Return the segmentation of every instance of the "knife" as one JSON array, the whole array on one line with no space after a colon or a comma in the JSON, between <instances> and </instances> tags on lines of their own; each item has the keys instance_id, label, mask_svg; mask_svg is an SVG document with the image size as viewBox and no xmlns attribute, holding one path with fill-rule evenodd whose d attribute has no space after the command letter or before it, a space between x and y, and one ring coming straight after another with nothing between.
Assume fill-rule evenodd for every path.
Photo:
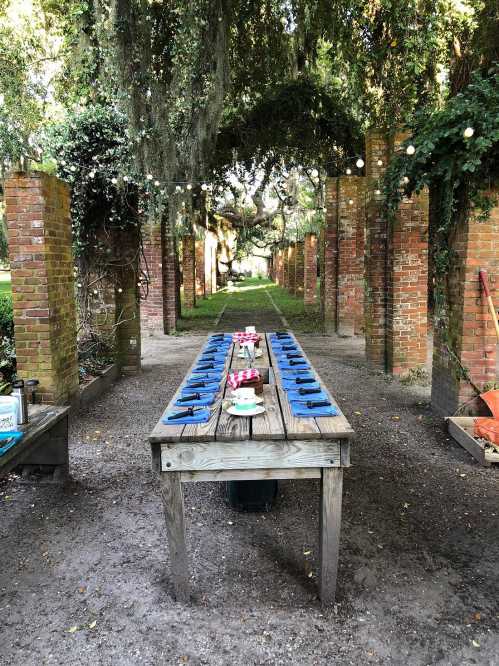
<instances>
[{"instance_id":1,"label":"knife","mask_svg":"<svg viewBox=\"0 0 499 666\"><path fill-rule=\"evenodd\" d=\"M203 355L202 360L204 361L213 361L215 360L215 356L211 355Z\"/></svg>"},{"instance_id":2,"label":"knife","mask_svg":"<svg viewBox=\"0 0 499 666\"><path fill-rule=\"evenodd\" d=\"M299 361L291 360L289 361L289 365L295 366L296 365L300 365L306 362L303 359Z\"/></svg>"},{"instance_id":3,"label":"knife","mask_svg":"<svg viewBox=\"0 0 499 666\"><path fill-rule=\"evenodd\" d=\"M194 400L200 400L201 398L200 394L199 393L195 393L190 395L184 396L178 399L178 402L188 402Z\"/></svg>"},{"instance_id":4,"label":"knife","mask_svg":"<svg viewBox=\"0 0 499 666\"><path fill-rule=\"evenodd\" d=\"M205 387L207 384L207 382L192 382L194 383L189 383L187 386L187 388L193 388L191 389Z\"/></svg>"},{"instance_id":5,"label":"knife","mask_svg":"<svg viewBox=\"0 0 499 666\"><path fill-rule=\"evenodd\" d=\"M292 350L296 347L293 345L282 345L282 350L285 351Z\"/></svg>"},{"instance_id":6,"label":"knife","mask_svg":"<svg viewBox=\"0 0 499 666\"><path fill-rule=\"evenodd\" d=\"M297 358L302 358L302 355L299 353L290 353L286 354L286 356L288 359Z\"/></svg>"},{"instance_id":7,"label":"knife","mask_svg":"<svg viewBox=\"0 0 499 666\"><path fill-rule=\"evenodd\" d=\"M195 409L193 407L189 407L187 410L180 412L174 414L167 417L168 421L182 418L187 417L193 416L197 411L201 411L201 408Z\"/></svg>"},{"instance_id":8,"label":"knife","mask_svg":"<svg viewBox=\"0 0 499 666\"><path fill-rule=\"evenodd\" d=\"M299 377L295 379L295 383L300 384L310 383L314 383L316 379L312 378L299 378Z\"/></svg>"},{"instance_id":9,"label":"knife","mask_svg":"<svg viewBox=\"0 0 499 666\"><path fill-rule=\"evenodd\" d=\"M297 390L300 395L307 395L321 392L321 388L301 388Z\"/></svg>"},{"instance_id":10,"label":"knife","mask_svg":"<svg viewBox=\"0 0 499 666\"><path fill-rule=\"evenodd\" d=\"M307 408L312 409L312 408L323 407L331 406L331 402L324 400L322 401L308 401L306 404Z\"/></svg>"},{"instance_id":11,"label":"knife","mask_svg":"<svg viewBox=\"0 0 499 666\"><path fill-rule=\"evenodd\" d=\"M200 366L198 366L198 370L201 370L214 369L214 367L215 367L213 363L209 364L207 364Z\"/></svg>"}]
</instances>

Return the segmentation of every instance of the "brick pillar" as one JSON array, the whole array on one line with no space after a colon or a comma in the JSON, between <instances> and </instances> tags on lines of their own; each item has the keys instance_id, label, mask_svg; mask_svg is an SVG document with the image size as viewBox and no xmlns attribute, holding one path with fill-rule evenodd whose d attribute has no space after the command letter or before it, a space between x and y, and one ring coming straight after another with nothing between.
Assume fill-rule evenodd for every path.
<instances>
[{"instance_id":1,"label":"brick pillar","mask_svg":"<svg viewBox=\"0 0 499 666\"><path fill-rule=\"evenodd\" d=\"M428 239L428 194L425 190L419 195L403 201L400 206L391 229L388 245L387 302L386 332L387 336L387 371L395 375L405 375L413 368L424 366L426 362L427 347Z\"/></svg>"},{"instance_id":2,"label":"brick pillar","mask_svg":"<svg viewBox=\"0 0 499 666\"><path fill-rule=\"evenodd\" d=\"M325 332L329 333L336 330L337 310L337 255L338 245L337 234L338 228L337 219L338 197L337 179L333 178L327 178L325 188L325 201L326 205L325 226L323 236L323 271L321 277L321 293L323 320Z\"/></svg>"},{"instance_id":3,"label":"brick pillar","mask_svg":"<svg viewBox=\"0 0 499 666\"><path fill-rule=\"evenodd\" d=\"M287 244L283 250L283 274L282 287L288 290L289 284L289 247Z\"/></svg>"},{"instance_id":4,"label":"brick pillar","mask_svg":"<svg viewBox=\"0 0 499 666\"><path fill-rule=\"evenodd\" d=\"M163 251L164 247L163 236L160 223L148 223L142 224L143 262L143 269L148 275L149 283L148 281L147 297L141 301L141 319L143 329L153 332L153 331L164 332L164 305L163 282Z\"/></svg>"},{"instance_id":5,"label":"brick pillar","mask_svg":"<svg viewBox=\"0 0 499 666\"><path fill-rule=\"evenodd\" d=\"M294 294L296 281L295 278L295 273L296 267L295 262L296 250L295 243L290 243L288 250L288 290L290 294Z\"/></svg>"},{"instance_id":6,"label":"brick pillar","mask_svg":"<svg viewBox=\"0 0 499 666\"><path fill-rule=\"evenodd\" d=\"M18 376L24 379L36 378L40 380L39 395L44 403L68 403L79 391L76 339L76 319L70 210L70 190L64 183L53 176L38 172L31 174L18 172L9 177L5 184L6 215L12 276L13 305Z\"/></svg>"},{"instance_id":7,"label":"brick pillar","mask_svg":"<svg viewBox=\"0 0 499 666\"><path fill-rule=\"evenodd\" d=\"M207 234L204 241L204 267L205 275L204 273L205 295L209 297L212 293L211 261L212 261L210 236Z\"/></svg>"},{"instance_id":8,"label":"brick pillar","mask_svg":"<svg viewBox=\"0 0 499 666\"><path fill-rule=\"evenodd\" d=\"M325 331L326 320L325 307L326 300L325 293L325 257L326 231L325 227L321 227L318 242L318 258L320 282L319 291L319 310L322 323Z\"/></svg>"},{"instance_id":9,"label":"brick pillar","mask_svg":"<svg viewBox=\"0 0 499 666\"><path fill-rule=\"evenodd\" d=\"M304 239L304 306L312 306L316 304L317 298L317 273L318 249L317 236L312 233L306 233Z\"/></svg>"},{"instance_id":10,"label":"brick pillar","mask_svg":"<svg viewBox=\"0 0 499 666\"><path fill-rule=\"evenodd\" d=\"M381 182L387 167L389 152L388 140L385 134L371 129L366 136L366 220L365 253L366 288L365 313L365 328L366 358L371 364L384 370L386 369L386 339L385 335L386 311L387 233L388 225L382 215L383 199L380 193Z\"/></svg>"},{"instance_id":11,"label":"brick pillar","mask_svg":"<svg viewBox=\"0 0 499 666\"><path fill-rule=\"evenodd\" d=\"M201 298L205 298L205 240L195 240L195 267L196 289L196 297Z\"/></svg>"},{"instance_id":12,"label":"brick pillar","mask_svg":"<svg viewBox=\"0 0 499 666\"><path fill-rule=\"evenodd\" d=\"M328 178L326 184L326 222L324 256L325 269L324 282L324 299L325 329L330 332L334 331L343 336L352 336L359 328L359 320L363 313L362 287L363 283L364 223L365 212L364 203L364 178L343 176L338 178Z\"/></svg>"},{"instance_id":13,"label":"brick pillar","mask_svg":"<svg viewBox=\"0 0 499 666\"><path fill-rule=\"evenodd\" d=\"M304 241L297 241L295 247L295 285L294 294L299 297L303 298L304 292Z\"/></svg>"},{"instance_id":14,"label":"brick pillar","mask_svg":"<svg viewBox=\"0 0 499 666\"><path fill-rule=\"evenodd\" d=\"M276 274L275 281L278 286L283 286L284 276L284 252L282 249L278 249L276 257L277 257Z\"/></svg>"},{"instance_id":15,"label":"brick pillar","mask_svg":"<svg viewBox=\"0 0 499 666\"><path fill-rule=\"evenodd\" d=\"M185 308L190 309L194 307L196 302L195 297L195 239L193 235L184 235L182 239L182 267L183 281L184 303Z\"/></svg>"},{"instance_id":16,"label":"brick pillar","mask_svg":"<svg viewBox=\"0 0 499 666\"><path fill-rule=\"evenodd\" d=\"M471 400L476 393L463 376L459 363L465 368L471 380L481 390L497 381L497 342L492 320L479 281L479 269L487 269L490 291L497 311L499 301L499 207L493 209L488 220L482 222L471 216L469 220L460 222L450 240L449 249L453 256L450 270L441 280L447 302L443 313L436 304L432 383L432 407L441 414L449 416L455 413L458 407ZM483 408L480 400L468 404L468 413L478 414Z\"/></svg>"},{"instance_id":17,"label":"brick pillar","mask_svg":"<svg viewBox=\"0 0 499 666\"><path fill-rule=\"evenodd\" d=\"M137 231L118 232L113 246L120 248L120 255L123 259L121 263L122 267L118 270L115 294L116 294L116 320L117 360L122 372L126 374L133 374L141 370L141 333L140 310L139 270L138 255L139 237Z\"/></svg>"},{"instance_id":18,"label":"brick pillar","mask_svg":"<svg viewBox=\"0 0 499 666\"><path fill-rule=\"evenodd\" d=\"M176 268L176 245L174 236L167 225L164 225L162 229L163 237L164 256L163 267L163 298L164 300L163 313L164 333L169 334L175 332L177 321L177 286L178 278Z\"/></svg>"}]
</instances>

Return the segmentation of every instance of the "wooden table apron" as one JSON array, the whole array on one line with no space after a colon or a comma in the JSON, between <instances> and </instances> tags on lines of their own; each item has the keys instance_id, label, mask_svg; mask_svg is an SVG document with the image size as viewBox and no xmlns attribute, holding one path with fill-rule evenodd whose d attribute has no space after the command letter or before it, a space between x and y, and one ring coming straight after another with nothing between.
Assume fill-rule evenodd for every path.
<instances>
[{"instance_id":1,"label":"wooden table apron","mask_svg":"<svg viewBox=\"0 0 499 666\"><path fill-rule=\"evenodd\" d=\"M343 468L350 465L350 439L354 433L341 411L338 417L297 418L292 415L285 392L280 386L280 372L270 344L269 333L261 343L263 353L261 361L270 364L264 371L270 383L264 386L265 413L256 417L232 417L223 410L224 387L212 408L212 415L208 423L188 425L164 425L160 419L150 436L153 468L158 474L170 549L172 580L176 599L187 602L190 598L189 567L185 535L185 521L182 482L279 479L321 479L319 534L320 555L319 592L323 605L332 603L335 597L341 521ZM231 345L224 369L239 368L238 348ZM180 392L180 388L167 406L165 413L172 408ZM323 386L332 404L337 405L330 393ZM198 362L199 355L189 370L189 374ZM296 338L296 343L306 358Z\"/></svg>"}]
</instances>

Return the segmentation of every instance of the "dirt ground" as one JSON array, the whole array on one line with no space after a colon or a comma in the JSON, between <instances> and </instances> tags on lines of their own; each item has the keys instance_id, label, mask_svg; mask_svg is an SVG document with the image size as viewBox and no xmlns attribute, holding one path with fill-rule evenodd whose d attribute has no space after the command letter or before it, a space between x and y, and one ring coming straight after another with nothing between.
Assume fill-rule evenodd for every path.
<instances>
[{"instance_id":1,"label":"dirt ground","mask_svg":"<svg viewBox=\"0 0 499 666\"><path fill-rule=\"evenodd\" d=\"M186 510L195 597L190 607L172 601L168 572L169 556L159 497L150 469L150 455L146 438L205 338L190 336L145 339L144 370L140 376L124 379L72 423L70 446L72 483L67 488L23 484L11 479L0 483L0 531L2 559L0 571L0 662L2 666L54 664L130 665L189 664L230 665L324 664L499 665L499 469L482 469L450 439L428 409L429 388L403 386L367 369L363 361L362 341L313 336L301 337L301 342L356 429L351 468L345 473L344 506L337 605L324 612L317 601L316 582L319 489L316 481L281 481L275 510L267 514L238 514L225 505L222 483L186 484Z\"/></svg>"}]
</instances>

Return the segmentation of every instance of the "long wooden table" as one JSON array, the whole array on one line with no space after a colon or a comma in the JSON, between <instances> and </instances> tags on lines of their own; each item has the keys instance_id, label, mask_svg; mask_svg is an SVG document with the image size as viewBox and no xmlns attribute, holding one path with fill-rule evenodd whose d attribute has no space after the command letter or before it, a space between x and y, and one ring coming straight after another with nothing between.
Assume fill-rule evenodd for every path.
<instances>
[{"instance_id":1,"label":"long wooden table","mask_svg":"<svg viewBox=\"0 0 499 666\"><path fill-rule=\"evenodd\" d=\"M231 389L223 383L221 391L212 409L210 420L206 423L185 425L164 425L160 419L150 436L153 470L159 474L161 494L169 542L173 585L176 598L186 602L190 597L189 568L185 534L185 524L182 482L278 479L321 479L320 518L320 556L319 591L322 604L331 604L335 599L341 521L343 468L350 465L350 440L354 432L326 387L322 384L332 403L338 407L339 415L334 417L300 418L293 417L285 392L281 387L281 376L268 334L262 338L261 346L264 354L254 365L260 367L264 359L268 364L267 371L268 383L264 387L264 399L265 413L254 417L230 416L223 408L225 393L229 396ZM242 367L232 344L226 359L225 370ZM180 391L180 387L166 408L165 413L173 407ZM303 354L307 358L298 342L293 340ZM197 357L188 374L198 362ZM320 377L310 364L320 382Z\"/></svg>"}]
</instances>

